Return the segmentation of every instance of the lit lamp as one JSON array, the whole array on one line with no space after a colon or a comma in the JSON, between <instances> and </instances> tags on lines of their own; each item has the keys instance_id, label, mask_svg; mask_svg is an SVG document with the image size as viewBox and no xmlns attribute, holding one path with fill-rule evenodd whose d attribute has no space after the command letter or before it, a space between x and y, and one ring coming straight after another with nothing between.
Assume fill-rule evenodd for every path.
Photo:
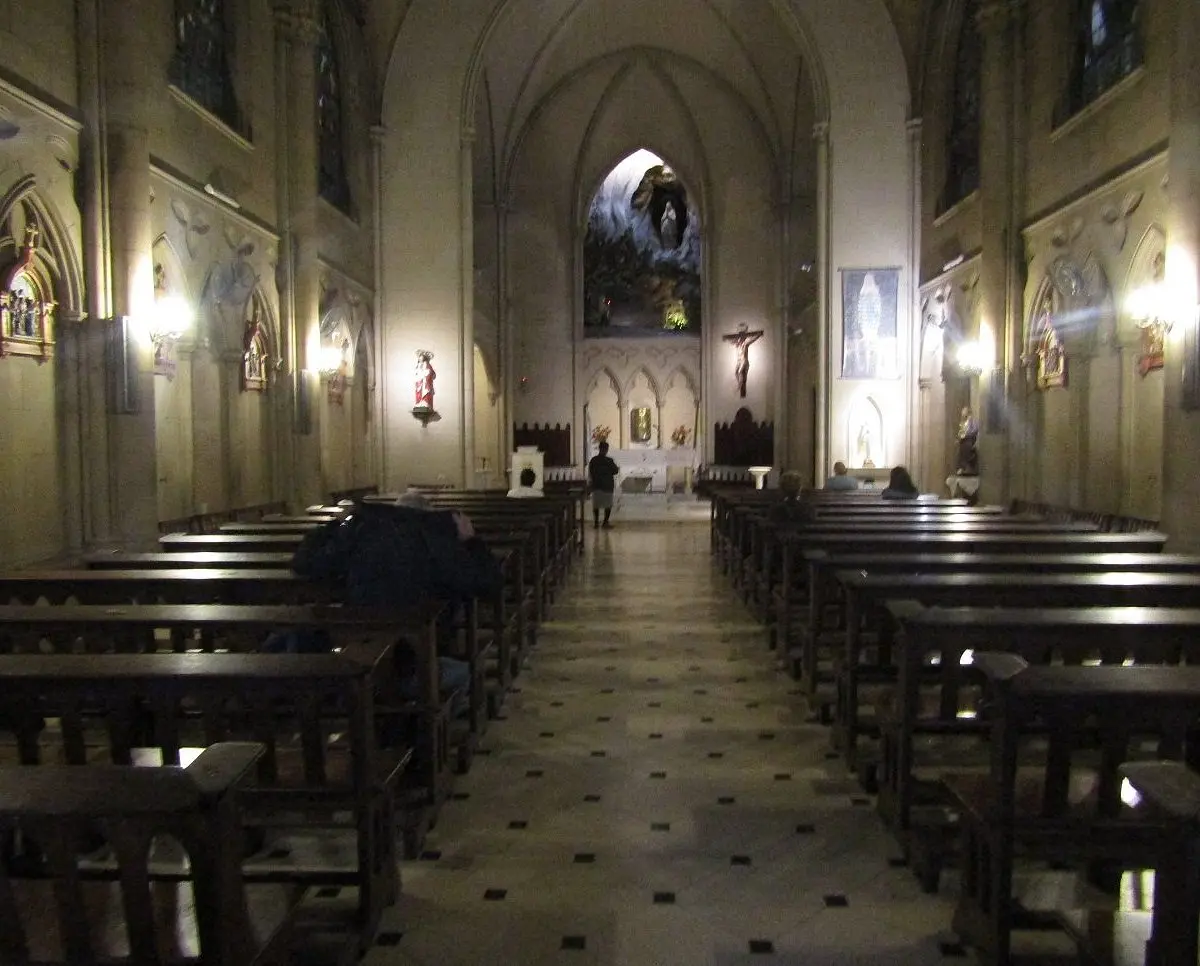
<instances>
[{"instance_id":1,"label":"lit lamp","mask_svg":"<svg viewBox=\"0 0 1200 966\"><path fill-rule=\"evenodd\" d=\"M957 355L957 362L960 370L968 377L978 377L987 369L991 367L992 361L992 354L984 344L978 341L968 341L960 345Z\"/></svg>"},{"instance_id":2,"label":"lit lamp","mask_svg":"<svg viewBox=\"0 0 1200 966\"><path fill-rule=\"evenodd\" d=\"M1165 283L1159 281L1133 291L1127 300L1127 311L1142 333L1141 353L1138 364L1139 372L1144 376L1153 370L1164 368L1165 341L1173 326Z\"/></svg>"},{"instance_id":3,"label":"lit lamp","mask_svg":"<svg viewBox=\"0 0 1200 966\"><path fill-rule=\"evenodd\" d=\"M316 368L322 376L326 377L328 385L328 398L331 403L341 404L344 395L346 378L345 373L345 363L347 343L343 343L342 347L327 345L321 346L317 353Z\"/></svg>"},{"instance_id":4,"label":"lit lamp","mask_svg":"<svg viewBox=\"0 0 1200 966\"><path fill-rule=\"evenodd\" d=\"M155 299L153 312L149 320L147 332L153 346L154 354L154 373L171 377L175 374L174 346L191 330L194 320L194 312L189 303L181 297L168 295Z\"/></svg>"}]
</instances>

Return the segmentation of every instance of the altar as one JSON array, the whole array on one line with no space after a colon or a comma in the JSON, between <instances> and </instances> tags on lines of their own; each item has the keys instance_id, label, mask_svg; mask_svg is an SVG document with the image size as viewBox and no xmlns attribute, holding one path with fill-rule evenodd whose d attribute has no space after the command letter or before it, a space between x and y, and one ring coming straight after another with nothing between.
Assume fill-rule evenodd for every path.
<instances>
[{"instance_id":1,"label":"altar","mask_svg":"<svg viewBox=\"0 0 1200 966\"><path fill-rule=\"evenodd\" d=\"M670 449L646 448L642 449L610 450L608 455L615 461L620 471L617 484L622 490L626 489L626 481L645 479L649 480L646 492L668 492L672 483L683 483L688 475L686 471L696 467L697 451L692 447L679 447Z\"/></svg>"}]
</instances>

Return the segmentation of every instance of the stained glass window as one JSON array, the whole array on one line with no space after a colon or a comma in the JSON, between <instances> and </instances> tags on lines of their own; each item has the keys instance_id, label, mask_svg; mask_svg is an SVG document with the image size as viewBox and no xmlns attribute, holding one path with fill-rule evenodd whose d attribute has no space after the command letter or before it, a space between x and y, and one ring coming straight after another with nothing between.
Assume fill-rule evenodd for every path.
<instances>
[{"instance_id":1,"label":"stained glass window","mask_svg":"<svg viewBox=\"0 0 1200 966\"><path fill-rule=\"evenodd\" d=\"M941 209L945 210L978 189L980 174L980 142L981 42L977 24L978 0L968 0L964 7L962 24L957 47L950 109L950 122L947 133L947 176Z\"/></svg>"},{"instance_id":2,"label":"stained glass window","mask_svg":"<svg viewBox=\"0 0 1200 966\"><path fill-rule=\"evenodd\" d=\"M223 0L176 0L176 50L170 66L170 81L192 99L233 128L245 133L233 86L229 67L228 46L230 40Z\"/></svg>"},{"instance_id":3,"label":"stained glass window","mask_svg":"<svg viewBox=\"0 0 1200 966\"><path fill-rule=\"evenodd\" d=\"M1144 61L1139 31L1139 0L1078 0L1075 56L1070 84L1058 120L1064 120L1081 109L1138 68Z\"/></svg>"},{"instance_id":4,"label":"stained glass window","mask_svg":"<svg viewBox=\"0 0 1200 966\"><path fill-rule=\"evenodd\" d=\"M337 54L330 29L328 10L323 8L320 33L316 49L318 151L319 164L318 183L320 196L344 211L350 211L350 194L346 171L342 123L342 92Z\"/></svg>"}]
</instances>

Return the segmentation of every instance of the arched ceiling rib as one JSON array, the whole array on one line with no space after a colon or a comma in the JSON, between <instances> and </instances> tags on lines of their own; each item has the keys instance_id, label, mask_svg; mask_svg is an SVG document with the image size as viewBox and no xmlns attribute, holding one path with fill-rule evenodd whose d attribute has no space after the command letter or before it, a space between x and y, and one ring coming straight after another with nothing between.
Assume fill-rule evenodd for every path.
<instances>
[{"instance_id":1,"label":"arched ceiling rib","mask_svg":"<svg viewBox=\"0 0 1200 966\"><path fill-rule=\"evenodd\" d=\"M784 168L795 144L807 135L797 130L797 119L813 117L813 94L808 84L797 81L811 77L789 27L768 0L655 0L514 0L493 25L486 42L485 71L496 129L498 161L503 169L519 148L523 131L542 106L587 65L633 50L650 51L665 64L678 60L700 65L744 103Z\"/></svg>"}]
</instances>

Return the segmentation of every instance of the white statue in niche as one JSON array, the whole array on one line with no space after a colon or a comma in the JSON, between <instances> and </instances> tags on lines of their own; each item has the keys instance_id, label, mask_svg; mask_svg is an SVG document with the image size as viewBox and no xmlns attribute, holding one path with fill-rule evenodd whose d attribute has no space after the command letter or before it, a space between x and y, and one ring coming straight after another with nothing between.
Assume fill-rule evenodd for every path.
<instances>
[{"instance_id":1,"label":"white statue in niche","mask_svg":"<svg viewBox=\"0 0 1200 966\"><path fill-rule=\"evenodd\" d=\"M869 397L859 399L851 405L845 425L845 448L843 458L848 465L858 468L874 468L886 464L885 442L883 418L877 403Z\"/></svg>"},{"instance_id":2,"label":"white statue in niche","mask_svg":"<svg viewBox=\"0 0 1200 966\"><path fill-rule=\"evenodd\" d=\"M867 468L874 467L871 427L864 421L859 428L856 443L856 453L858 466Z\"/></svg>"}]
</instances>

